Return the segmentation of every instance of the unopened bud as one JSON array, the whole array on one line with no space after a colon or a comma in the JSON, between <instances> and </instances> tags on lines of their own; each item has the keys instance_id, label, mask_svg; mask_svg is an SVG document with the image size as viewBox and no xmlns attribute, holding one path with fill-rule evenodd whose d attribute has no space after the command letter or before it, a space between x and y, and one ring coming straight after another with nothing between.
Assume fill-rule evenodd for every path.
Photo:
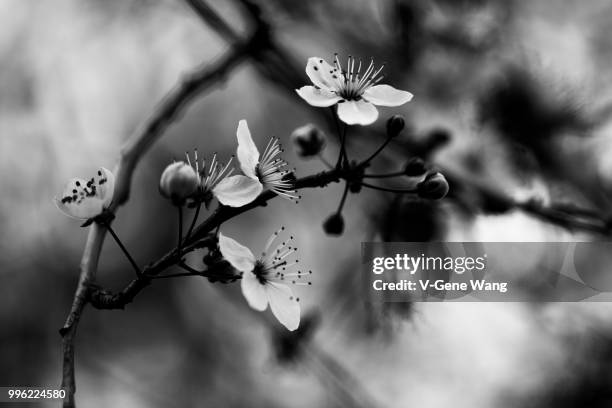
<instances>
[{"instance_id":1,"label":"unopened bud","mask_svg":"<svg viewBox=\"0 0 612 408\"><path fill-rule=\"evenodd\" d=\"M449 185L445 177L441 173L437 172L428 175L424 181L420 182L417 186L417 192L420 197L428 199L437 200L445 197L449 190Z\"/></svg>"},{"instance_id":2,"label":"unopened bud","mask_svg":"<svg viewBox=\"0 0 612 408\"><path fill-rule=\"evenodd\" d=\"M178 202L181 202L197 191L199 179L197 174L193 167L181 161L168 165L162 174L160 180L159 188L160 192L164 197L169 198Z\"/></svg>"},{"instance_id":3,"label":"unopened bud","mask_svg":"<svg viewBox=\"0 0 612 408\"><path fill-rule=\"evenodd\" d=\"M323 226L324 231L329 235L335 235L337 236L342 235L344 228L344 221L342 215L339 213L334 213L327 218L324 223Z\"/></svg>"},{"instance_id":4,"label":"unopened bud","mask_svg":"<svg viewBox=\"0 0 612 408\"><path fill-rule=\"evenodd\" d=\"M404 168L404 174L409 177L417 177L423 175L427 171L425 163L423 160L417 157L412 157L414 158L409 159Z\"/></svg>"},{"instance_id":5,"label":"unopened bud","mask_svg":"<svg viewBox=\"0 0 612 408\"><path fill-rule=\"evenodd\" d=\"M297 155L304 158L315 156L323 150L326 144L326 137L324 132L320 129L312 124L308 124L294 130L291 135L291 138Z\"/></svg>"},{"instance_id":6,"label":"unopened bud","mask_svg":"<svg viewBox=\"0 0 612 408\"><path fill-rule=\"evenodd\" d=\"M405 126L405 119L400 115L392 115L387 121L386 127L387 129L387 136L391 138L397 137L404 128Z\"/></svg>"}]
</instances>

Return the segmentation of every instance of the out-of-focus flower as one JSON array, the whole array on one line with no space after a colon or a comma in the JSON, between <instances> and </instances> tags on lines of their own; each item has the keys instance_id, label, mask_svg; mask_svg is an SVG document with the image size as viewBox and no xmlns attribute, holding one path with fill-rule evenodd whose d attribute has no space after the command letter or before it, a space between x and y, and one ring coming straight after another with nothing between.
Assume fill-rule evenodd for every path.
<instances>
[{"instance_id":1,"label":"out-of-focus flower","mask_svg":"<svg viewBox=\"0 0 612 408\"><path fill-rule=\"evenodd\" d=\"M437 172L428 175L425 179L417 185L417 192L420 197L430 199L436 200L445 197L449 190L449 185L445 177L441 173Z\"/></svg>"},{"instance_id":2,"label":"out-of-focus flower","mask_svg":"<svg viewBox=\"0 0 612 408\"><path fill-rule=\"evenodd\" d=\"M294 130L291 135L291 139L295 147L296 154L301 157L310 157L318 155L324 148L326 144L326 137L324 132L319 128L312 124L307 124Z\"/></svg>"},{"instance_id":3,"label":"out-of-focus flower","mask_svg":"<svg viewBox=\"0 0 612 408\"><path fill-rule=\"evenodd\" d=\"M314 86L304 86L296 90L299 96L311 105L318 107L328 107L338 104L337 112L340 119L347 124L367 125L373 123L378 117L378 109L373 105L384 106L399 106L411 100L413 96L410 92L399 90L389 85L379 83L383 77L381 73L384 66L375 69L373 59L363 73L361 73L362 64L360 59L357 65L355 59L349 55L346 70L343 70L336 53L334 67L319 57L309 57L306 68L306 72Z\"/></svg>"},{"instance_id":4,"label":"out-of-focus flower","mask_svg":"<svg viewBox=\"0 0 612 408\"><path fill-rule=\"evenodd\" d=\"M159 190L163 196L178 202L182 202L197 191L199 184L199 177L195 169L190 164L180 161L168 165L163 172L160 179Z\"/></svg>"},{"instance_id":5,"label":"out-of-focus flower","mask_svg":"<svg viewBox=\"0 0 612 408\"><path fill-rule=\"evenodd\" d=\"M288 263L286 259L298 249L287 245L292 238L279 244L273 251L269 251L273 243L283 229L282 227L269 238L263 250L261 257L258 260L250 250L233 239L219 233L219 249L224 258L236 269L242 273L241 286L242 292L250 307L259 311L264 311L269 304L273 314L287 329L292 331L298 328L300 320L300 311L299 298L295 297L292 290L285 282L300 285L311 285L303 278L307 274L300 271L288 273L284 272L299 264L297 260Z\"/></svg>"},{"instance_id":6,"label":"out-of-focus flower","mask_svg":"<svg viewBox=\"0 0 612 408\"><path fill-rule=\"evenodd\" d=\"M290 178L290 172L284 168L289 164L277 156L282 152L278 138L272 138L261 156L252 139L246 120L240 120L237 130L237 136L238 142L237 155L240 166L245 176L234 176L226 178L220 181L214 191L219 201L226 205L237 207L245 205L255 199L264 188L268 188L280 196L292 200L299 199L294 188L294 184Z\"/></svg>"},{"instance_id":7,"label":"out-of-focus flower","mask_svg":"<svg viewBox=\"0 0 612 408\"><path fill-rule=\"evenodd\" d=\"M68 181L59 197L54 200L59 210L70 217L82 220L88 220L100 215L109 207L113 199L115 178L112 172L103 167L97 170L96 175L88 180L78 178L74 178Z\"/></svg>"}]
</instances>

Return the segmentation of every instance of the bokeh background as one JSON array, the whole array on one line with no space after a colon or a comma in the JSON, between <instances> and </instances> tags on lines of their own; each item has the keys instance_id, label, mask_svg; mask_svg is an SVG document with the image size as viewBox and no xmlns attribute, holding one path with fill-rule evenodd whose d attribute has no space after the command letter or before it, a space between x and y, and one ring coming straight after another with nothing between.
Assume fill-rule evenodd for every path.
<instances>
[{"instance_id":1,"label":"bokeh background","mask_svg":"<svg viewBox=\"0 0 612 408\"><path fill-rule=\"evenodd\" d=\"M281 224L296 237L302 262L315 272L313 286L299 293L309 329L302 349L247 307L235 285L214 285L200 278L159 280L122 311L86 310L76 339L77 401L84 407L373 407L608 407L612 402L612 314L608 303L505 304L501 303L405 304L364 306L359 273L360 242L371 240L536 241L607 240L608 235L558 225L492 199L470 183L484 184L518 202L530 201L542 206L584 207L605 221L609 218L612 180L612 70L612 4L608 1L350 0L276 1L260 2L262 16L291 60L277 62L276 68L298 62L303 67L309 56L355 55L386 62L387 82L416 94L414 101L397 109L382 109L379 122L349 140L349 153L363 159L377 146L385 117L397 112L406 116L409 124L400 145L377 160L376 170L398 170L409 155L417 154L448 173L452 193L443 201L433 203L371 191L349 196L344 214L347 228L341 238L325 236L320 224L337 207L342 186L305 191L299 206L279 199L224 224L222 231L254 249ZM212 62L228 48L228 41L201 21L184 2L167 0L57 0L53 2L0 0L0 304L0 385L60 386L61 350L59 332L71 303L87 231L58 212L51 201L67 178L88 175L99 166L114 167L122 144L184 73L200 64ZM176 239L176 213L158 194L157 180L166 163L195 148L207 156L216 151L225 158L234 152L237 121L246 118L258 145L277 135L288 147L284 156L302 176L324 169L319 161L300 161L289 146L289 133L309 121L331 133L326 155L331 161L338 150L325 117L298 98L290 87L248 60L190 106L148 153L136 170L130 201L119 212L114 226L138 262L145 264L172 248ZM132 278L131 268L112 241L106 240L97 281L106 288L118 290ZM210 6L240 34L250 29L240 2L213 1ZM604 271L610 263L597 261Z\"/></svg>"}]
</instances>

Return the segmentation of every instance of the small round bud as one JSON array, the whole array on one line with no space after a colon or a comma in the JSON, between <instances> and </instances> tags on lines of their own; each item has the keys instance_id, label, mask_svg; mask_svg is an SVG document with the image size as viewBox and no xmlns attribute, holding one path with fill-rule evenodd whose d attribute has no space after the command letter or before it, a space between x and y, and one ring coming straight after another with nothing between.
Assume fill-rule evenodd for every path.
<instances>
[{"instance_id":1,"label":"small round bud","mask_svg":"<svg viewBox=\"0 0 612 408\"><path fill-rule=\"evenodd\" d=\"M441 173L437 172L428 175L425 180L421 182L417 185L417 189L418 195L422 198L437 200L445 197L449 190L449 185L445 177Z\"/></svg>"},{"instance_id":2,"label":"small round bud","mask_svg":"<svg viewBox=\"0 0 612 408\"><path fill-rule=\"evenodd\" d=\"M423 160L417 157L412 157L414 158L409 159L404 168L404 174L409 177L417 177L423 175L427 171L425 163Z\"/></svg>"},{"instance_id":3,"label":"small round bud","mask_svg":"<svg viewBox=\"0 0 612 408\"><path fill-rule=\"evenodd\" d=\"M327 218L323 224L323 228L325 232L329 235L335 235L337 236L342 235L344 228L344 221L342 215L339 213L334 213Z\"/></svg>"},{"instance_id":4,"label":"small round bud","mask_svg":"<svg viewBox=\"0 0 612 408\"><path fill-rule=\"evenodd\" d=\"M308 124L294 130L291 135L291 138L297 155L303 158L315 156L323 150L326 144L326 135L322 130L312 124Z\"/></svg>"},{"instance_id":5,"label":"small round bud","mask_svg":"<svg viewBox=\"0 0 612 408\"><path fill-rule=\"evenodd\" d=\"M196 192L199 183L199 179L197 174L193 167L181 161L168 165L162 174L160 180L159 189L161 194L165 197L178 202L182 202L191 195Z\"/></svg>"},{"instance_id":6,"label":"small round bud","mask_svg":"<svg viewBox=\"0 0 612 408\"><path fill-rule=\"evenodd\" d=\"M404 128L405 126L405 119L400 115L392 115L387 121L386 126L387 132L387 136L391 138L397 137Z\"/></svg>"}]
</instances>

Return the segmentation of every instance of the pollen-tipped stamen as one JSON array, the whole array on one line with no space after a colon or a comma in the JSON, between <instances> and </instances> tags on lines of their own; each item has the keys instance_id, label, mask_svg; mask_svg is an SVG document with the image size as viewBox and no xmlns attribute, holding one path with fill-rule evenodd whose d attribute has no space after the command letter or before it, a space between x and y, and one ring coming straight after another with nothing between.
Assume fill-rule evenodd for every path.
<instances>
[{"instance_id":1,"label":"pollen-tipped stamen","mask_svg":"<svg viewBox=\"0 0 612 408\"><path fill-rule=\"evenodd\" d=\"M234 156L231 156L226 165L217 160L217 153L214 153L209 165L207 166L206 160L202 159L202 170L197 173L200 175L202 189L205 191L210 191L223 179L231 175L234 170L231 166ZM196 160L197 158L197 152L196 154Z\"/></svg>"},{"instance_id":2,"label":"pollen-tipped stamen","mask_svg":"<svg viewBox=\"0 0 612 408\"><path fill-rule=\"evenodd\" d=\"M284 178L290 173L284 168L289 164L277 156L284 151L283 150L277 138L272 138L268 143L257 167L256 172L259 180L263 185L281 196L291 200L299 199L295 192L293 183Z\"/></svg>"}]
</instances>

